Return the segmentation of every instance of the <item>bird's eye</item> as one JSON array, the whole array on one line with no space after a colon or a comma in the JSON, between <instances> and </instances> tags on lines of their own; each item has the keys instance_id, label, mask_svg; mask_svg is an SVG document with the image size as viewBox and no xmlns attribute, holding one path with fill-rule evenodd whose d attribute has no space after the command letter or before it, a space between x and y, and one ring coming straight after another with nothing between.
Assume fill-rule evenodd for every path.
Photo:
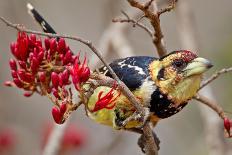
<instances>
[{"instance_id":1,"label":"bird's eye","mask_svg":"<svg viewBox=\"0 0 232 155\"><path fill-rule=\"evenodd\" d=\"M186 63L182 60L176 60L173 62L173 66L176 68L180 69L185 67L186 65Z\"/></svg>"}]
</instances>

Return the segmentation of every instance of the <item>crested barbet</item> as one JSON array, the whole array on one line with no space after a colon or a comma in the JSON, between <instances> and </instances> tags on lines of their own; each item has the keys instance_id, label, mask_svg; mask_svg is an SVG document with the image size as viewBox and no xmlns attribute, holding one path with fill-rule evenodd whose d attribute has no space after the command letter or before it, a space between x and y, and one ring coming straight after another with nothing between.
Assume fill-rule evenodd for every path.
<instances>
[{"instance_id":1,"label":"crested barbet","mask_svg":"<svg viewBox=\"0 0 232 155\"><path fill-rule=\"evenodd\" d=\"M154 125L160 120L171 116L182 110L197 92L200 87L200 84L202 80L203 73L213 66L212 65L209 60L199 57L193 52L186 50L180 50L178 51L174 51L160 58L145 56L134 56L115 60L109 64L119 78L132 92L142 105L148 105L151 114L149 114L151 121ZM117 89L113 89L105 86L100 86L95 89L93 94L90 97L87 104L90 110L88 112L88 116L99 123L111 126L117 129L121 127L122 122L132 115L136 110L132 103ZM42 27L45 32L56 33L51 27L29 3L28 5L29 12ZM125 128L135 128L140 127L142 122L132 120L126 124ZM106 75L104 76L112 77L107 68L103 66L97 70L100 73ZM109 103L111 104L106 106L106 105L102 107L97 104L102 104Z\"/></svg>"}]
</instances>

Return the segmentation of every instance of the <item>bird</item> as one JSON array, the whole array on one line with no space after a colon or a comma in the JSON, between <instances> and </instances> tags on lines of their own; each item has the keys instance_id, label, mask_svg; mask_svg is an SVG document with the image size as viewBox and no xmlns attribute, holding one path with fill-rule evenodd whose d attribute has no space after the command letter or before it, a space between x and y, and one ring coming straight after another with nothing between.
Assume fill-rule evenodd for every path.
<instances>
[{"instance_id":1,"label":"bird","mask_svg":"<svg viewBox=\"0 0 232 155\"><path fill-rule=\"evenodd\" d=\"M150 120L154 126L161 120L169 117L181 111L196 94L200 87L201 82L203 78L203 73L205 72L213 66L211 62L204 58L200 57L194 52L187 50L176 50L160 58L148 56L134 56L113 60L109 65L120 79L130 90L143 106L148 106ZM100 86L95 88L94 92L90 97L87 104L90 109L93 109L88 112L88 116L98 123L110 126L116 129L121 129L122 122L131 116L136 110L132 103L122 94L116 89L111 92L115 96L112 107L93 110L100 96L105 95L113 89L106 86ZM27 3L28 11L41 26L45 32L56 33L54 30L34 8L31 4ZM131 120L122 128L129 129L142 127L142 122L135 120ZM98 73L113 78L107 67L103 66L96 70Z\"/></svg>"}]
</instances>

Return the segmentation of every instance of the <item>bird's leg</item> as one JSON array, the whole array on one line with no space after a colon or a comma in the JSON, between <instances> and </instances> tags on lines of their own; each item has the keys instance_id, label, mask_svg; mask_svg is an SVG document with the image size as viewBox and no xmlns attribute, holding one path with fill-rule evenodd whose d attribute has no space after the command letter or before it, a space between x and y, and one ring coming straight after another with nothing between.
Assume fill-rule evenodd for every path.
<instances>
[{"instance_id":1,"label":"bird's leg","mask_svg":"<svg viewBox=\"0 0 232 155\"><path fill-rule=\"evenodd\" d=\"M145 108L144 106L144 110L143 113L136 111L130 116L128 117L124 120L118 124L119 126L124 127L130 122L132 121L136 121L140 122L138 126L136 127L138 128L142 128L147 120L148 120L150 115L150 111L149 108Z\"/></svg>"}]
</instances>

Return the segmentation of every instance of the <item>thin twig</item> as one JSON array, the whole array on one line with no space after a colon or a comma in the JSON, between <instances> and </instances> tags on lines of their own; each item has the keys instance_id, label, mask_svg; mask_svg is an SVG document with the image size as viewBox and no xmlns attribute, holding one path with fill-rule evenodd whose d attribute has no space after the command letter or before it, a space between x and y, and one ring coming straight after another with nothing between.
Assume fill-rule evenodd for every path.
<instances>
[{"instance_id":1,"label":"thin twig","mask_svg":"<svg viewBox=\"0 0 232 155\"><path fill-rule=\"evenodd\" d=\"M214 73L210 78L203 82L200 88L198 89L200 90L209 84L216 79L221 75L229 72L232 72L232 67L228 68L224 68L219 71Z\"/></svg>"},{"instance_id":2,"label":"thin twig","mask_svg":"<svg viewBox=\"0 0 232 155\"><path fill-rule=\"evenodd\" d=\"M177 0L172 0L171 4L170 5L166 7L161 9L158 13L158 17L159 16L164 13L169 12L174 9L176 4Z\"/></svg>"},{"instance_id":3,"label":"thin twig","mask_svg":"<svg viewBox=\"0 0 232 155\"><path fill-rule=\"evenodd\" d=\"M131 19L127 13L123 11L122 10L123 15L128 19L124 19L118 18L116 20L116 18L111 21L114 22L118 22L122 23L126 22L129 23L133 23L133 25L137 25L139 27L143 29L148 33L151 38L153 35L152 31L146 26L143 24L139 22L139 20L136 21L136 20Z\"/></svg>"},{"instance_id":4,"label":"thin twig","mask_svg":"<svg viewBox=\"0 0 232 155\"><path fill-rule=\"evenodd\" d=\"M155 46L160 57L166 55L167 53L167 51L164 45L163 36L162 30L161 29L159 17L156 11L154 14L154 12L150 10L148 6L150 6L152 2L155 3L157 2L153 1L149 1L148 3L144 4L141 3L135 0L129 0L127 1L131 4L130 5L139 9L142 11L143 11L144 15L148 18L150 22L153 27L154 31L153 35L153 39L152 39Z\"/></svg>"},{"instance_id":5,"label":"thin twig","mask_svg":"<svg viewBox=\"0 0 232 155\"><path fill-rule=\"evenodd\" d=\"M193 98L200 102L206 105L216 112L217 112L219 116L220 116L223 120L226 116L223 109L219 106L212 100L202 95L199 94L197 95Z\"/></svg>"}]
</instances>

